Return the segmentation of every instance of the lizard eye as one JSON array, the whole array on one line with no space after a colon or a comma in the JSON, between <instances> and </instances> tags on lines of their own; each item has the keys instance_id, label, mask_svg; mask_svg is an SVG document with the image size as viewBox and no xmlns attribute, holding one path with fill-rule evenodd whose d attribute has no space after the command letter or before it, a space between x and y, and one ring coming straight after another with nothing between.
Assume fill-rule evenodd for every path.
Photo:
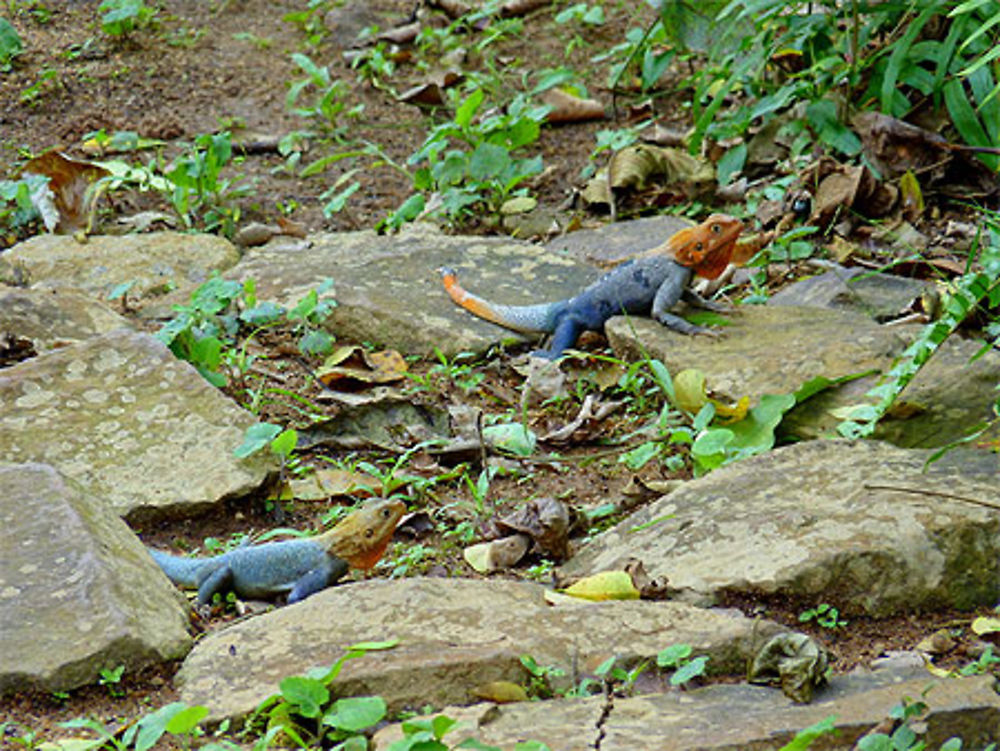
<instances>
[{"instance_id":1,"label":"lizard eye","mask_svg":"<svg viewBox=\"0 0 1000 751\"><path fill-rule=\"evenodd\" d=\"M702 251L703 247L703 243L699 241L700 242L697 242L695 247L696 251Z\"/></svg>"},{"instance_id":2,"label":"lizard eye","mask_svg":"<svg viewBox=\"0 0 1000 751\"><path fill-rule=\"evenodd\" d=\"M711 230L714 234L718 234L722 232L722 227L720 224L716 223L711 226Z\"/></svg>"},{"instance_id":3,"label":"lizard eye","mask_svg":"<svg viewBox=\"0 0 1000 751\"><path fill-rule=\"evenodd\" d=\"M366 529L364 533L366 538L371 538L374 534L374 529L368 528L370 529Z\"/></svg>"}]
</instances>

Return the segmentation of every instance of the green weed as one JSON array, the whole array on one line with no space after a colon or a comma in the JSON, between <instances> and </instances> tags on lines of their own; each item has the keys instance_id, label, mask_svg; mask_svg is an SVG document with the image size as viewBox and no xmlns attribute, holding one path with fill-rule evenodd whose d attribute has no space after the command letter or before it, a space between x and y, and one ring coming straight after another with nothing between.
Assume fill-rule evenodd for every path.
<instances>
[{"instance_id":1,"label":"green weed","mask_svg":"<svg viewBox=\"0 0 1000 751\"><path fill-rule=\"evenodd\" d=\"M149 26L154 20L156 13L156 9L148 6L141 0L103 0L97 10L102 13L101 20L102 30L111 37L126 37L134 31Z\"/></svg>"},{"instance_id":2,"label":"green weed","mask_svg":"<svg viewBox=\"0 0 1000 751\"><path fill-rule=\"evenodd\" d=\"M800 622L804 622L814 621L822 627L830 630L834 630L840 628L845 628L849 622L845 619L841 618L837 608L827 603L822 603L817 606L806 610L799 614L798 618Z\"/></svg>"}]
</instances>

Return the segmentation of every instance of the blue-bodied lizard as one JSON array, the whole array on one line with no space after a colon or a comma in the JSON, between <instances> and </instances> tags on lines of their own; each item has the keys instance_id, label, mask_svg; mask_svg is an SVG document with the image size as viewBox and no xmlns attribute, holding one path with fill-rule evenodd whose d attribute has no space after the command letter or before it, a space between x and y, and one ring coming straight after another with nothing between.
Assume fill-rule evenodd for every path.
<instances>
[{"instance_id":1,"label":"blue-bodied lizard","mask_svg":"<svg viewBox=\"0 0 1000 751\"><path fill-rule=\"evenodd\" d=\"M712 279L718 277L730 261L743 225L738 219L724 214L713 214L703 223L677 232L664 243L620 265L571 298L555 302L523 306L492 303L462 288L453 269L443 267L440 271L446 291L455 303L476 316L518 332L553 334L548 349L537 351L535 355L553 359L574 345L580 334L587 330L600 331L606 321L614 315L646 313L665 326L686 334L711 333L707 330L668 312L682 297L696 304L713 309L718 307L703 300L687 288L693 274Z\"/></svg>"},{"instance_id":2,"label":"blue-bodied lizard","mask_svg":"<svg viewBox=\"0 0 1000 751\"><path fill-rule=\"evenodd\" d=\"M297 602L335 583L352 567L364 570L372 568L382 556L405 509L405 505L397 500L373 501L348 515L332 529L314 537L241 547L217 556L205 558L177 556L150 549L150 554L172 582L182 587L198 588L198 604L210 603L215 593L234 591L240 598L269 598L288 593L288 603Z\"/></svg>"}]
</instances>

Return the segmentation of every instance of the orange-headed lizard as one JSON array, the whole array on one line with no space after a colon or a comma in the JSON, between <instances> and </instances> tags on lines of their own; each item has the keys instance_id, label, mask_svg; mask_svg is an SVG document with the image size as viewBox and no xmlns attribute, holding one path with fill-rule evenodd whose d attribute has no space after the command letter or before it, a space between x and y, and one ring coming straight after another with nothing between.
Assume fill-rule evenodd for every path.
<instances>
[{"instance_id":1,"label":"orange-headed lizard","mask_svg":"<svg viewBox=\"0 0 1000 751\"><path fill-rule=\"evenodd\" d=\"M743 226L740 220L724 214L714 214L700 224L677 232L664 243L620 265L570 299L548 303L520 306L495 304L463 289L458 283L455 271L449 268L440 269L445 289L455 303L476 316L513 330L526 333L551 333L552 337L549 347L533 354L552 359L560 356L565 349L573 346L584 330L601 330L605 322L614 315L646 313L663 325L686 334L710 333L708 329L693 324L668 312L682 297L702 307L717 308L687 288L693 273L713 280L728 266Z\"/></svg>"},{"instance_id":2,"label":"orange-headed lizard","mask_svg":"<svg viewBox=\"0 0 1000 751\"><path fill-rule=\"evenodd\" d=\"M364 570L372 568L382 556L405 509L404 504L397 500L373 501L348 515L332 529L315 537L241 547L217 556L205 558L176 556L150 549L152 557L172 582L180 586L198 589L198 603L210 603L214 594L233 591L242 598L267 598L288 593L288 603L297 602L337 582L352 567Z\"/></svg>"}]
</instances>

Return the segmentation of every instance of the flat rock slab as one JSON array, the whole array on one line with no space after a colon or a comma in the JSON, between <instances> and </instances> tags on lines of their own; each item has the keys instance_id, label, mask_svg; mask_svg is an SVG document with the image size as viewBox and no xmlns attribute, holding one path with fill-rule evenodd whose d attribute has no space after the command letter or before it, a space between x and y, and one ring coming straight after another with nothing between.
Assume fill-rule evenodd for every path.
<instances>
[{"instance_id":1,"label":"flat rock slab","mask_svg":"<svg viewBox=\"0 0 1000 751\"><path fill-rule=\"evenodd\" d=\"M560 254L565 254L580 261L601 266L617 262L660 245L677 232L694 224L689 219L671 215L660 215L627 221L610 223L596 229L579 230L561 235L548 242L545 246L546 250Z\"/></svg>"},{"instance_id":2,"label":"flat rock slab","mask_svg":"<svg viewBox=\"0 0 1000 751\"><path fill-rule=\"evenodd\" d=\"M709 389L736 398L748 395L754 405L762 394L792 393L810 379L821 375L831 379L871 370L886 372L915 331L881 326L866 315L852 311L788 306L745 306L723 316L729 321L720 338L692 337L673 332L650 319L615 317L606 324L606 331L616 354L634 360L647 354L662 361L673 374L690 367L704 371ZM950 443L990 417L996 395L994 387L1000 379L1000 356L990 352L972 364L969 357L978 351L978 344L953 338L946 342L903 392L901 399L920 407L911 418L883 422L875 436L905 447L936 447ZM873 401L863 394L877 382L875 374L832 388L792 411L782 428L800 439L832 434L839 420L831 413L835 408Z\"/></svg>"},{"instance_id":3,"label":"flat rock slab","mask_svg":"<svg viewBox=\"0 0 1000 751\"><path fill-rule=\"evenodd\" d=\"M53 290L41 290L0 286L0 335L6 334L32 341L36 351L40 352L75 342L128 325L127 321L107 306L96 301L86 294L69 289Z\"/></svg>"},{"instance_id":4,"label":"flat rock slab","mask_svg":"<svg viewBox=\"0 0 1000 751\"><path fill-rule=\"evenodd\" d=\"M239 251L227 240L216 235L163 232L118 236L90 236L86 243L79 243L73 236L48 234L35 236L5 251L0 266L0 279L5 276L4 269L17 268L25 272L31 285L45 287L72 287L103 299L118 284L135 281L127 295L134 300L164 294L172 288L188 290L206 280L212 271L229 268L239 260Z\"/></svg>"},{"instance_id":5,"label":"flat rock slab","mask_svg":"<svg viewBox=\"0 0 1000 751\"><path fill-rule=\"evenodd\" d=\"M640 558L651 577L667 577L671 585L713 597L727 592L775 594L807 603L830 602L841 609L881 616L913 610L995 604L1000 596L1000 519L995 510L973 504L976 500L1000 506L1000 495L995 472L978 472L956 460L923 468L930 452L899 449L880 442L812 441L783 448L718 469L647 506L590 542L562 567L563 575L576 576L623 567L628 558Z\"/></svg>"},{"instance_id":6,"label":"flat rock slab","mask_svg":"<svg viewBox=\"0 0 1000 751\"><path fill-rule=\"evenodd\" d=\"M148 664L179 658L189 650L187 604L154 563L134 534L117 515L48 465L28 464L0 464L0 520L5 532L0 537L0 630L3 646L0 650L0 694L33 688L59 692L97 681L101 669L125 665L130 672Z\"/></svg>"},{"instance_id":7,"label":"flat rock slab","mask_svg":"<svg viewBox=\"0 0 1000 751\"><path fill-rule=\"evenodd\" d=\"M724 751L778 749L793 739L797 732L834 714L838 735L825 734L811 748L847 750L906 697L922 699L929 707L926 734L920 737L934 750L950 737L963 738L962 748L979 749L1000 738L1000 703L989 676L945 680L932 678L922 669L903 672L887 671L835 677L827 688L820 690L812 704L794 704L776 689L745 685L715 685L689 691L613 699L610 708L603 697L498 705L482 704L465 708L450 708L443 713L461 723L445 739L454 744L470 736L483 743L511 751L519 741L541 741L554 751L696 751ZM390 726L375 735L375 748L382 751L402 736L399 726Z\"/></svg>"},{"instance_id":8,"label":"flat rock slab","mask_svg":"<svg viewBox=\"0 0 1000 751\"><path fill-rule=\"evenodd\" d=\"M276 240L263 247L249 251L241 262L223 276L243 281L252 277L257 283L258 297L291 306L326 278L334 279L333 296L338 304L325 324L332 333L357 341L368 341L409 353L427 355L439 347L448 357L461 352L481 352L504 341L522 341L518 334L478 319L454 305L445 292L436 269L445 265L455 267L464 286L497 302L525 304L557 300L571 295L599 276L598 270L530 244L505 239L447 236L422 224L395 235L383 236L370 231L312 235L309 243Z\"/></svg>"},{"instance_id":9,"label":"flat rock slab","mask_svg":"<svg viewBox=\"0 0 1000 751\"><path fill-rule=\"evenodd\" d=\"M492 680L524 681L526 674L518 659L528 653L542 665L556 665L566 671L566 681L576 683L581 674L592 674L602 661L615 654L626 664L653 657L669 644L686 643L711 656L710 669L741 671L754 646L780 630L773 622L748 620L736 611L703 610L677 602L626 601L548 606L541 585L519 582L429 578L347 584L328 589L304 601L206 635L189 654L177 676L183 702L207 705L213 719L245 716L276 689L283 678L333 664L351 644L363 641L399 639L399 646L347 662L334 687L339 695L381 695L392 709L473 702L472 690Z\"/></svg>"},{"instance_id":10,"label":"flat rock slab","mask_svg":"<svg viewBox=\"0 0 1000 751\"><path fill-rule=\"evenodd\" d=\"M153 336L122 329L60 349L0 371L0 462L42 461L50 464L106 503L115 512L137 522L153 516L193 515L222 500L247 495L261 486L274 468L273 460L263 456L238 461L232 453L255 418L211 386L187 363L179 360Z\"/></svg>"},{"instance_id":11,"label":"flat rock slab","mask_svg":"<svg viewBox=\"0 0 1000 751\"><path fill-rule=\"evenodd\" d=\"M793 283L782 289L769 299L768 305L785 305L854 310L876 320L886 320L899 316L904 309L934 285L929 282L886 274L877 274L865 269L838 266L819 275Z\"/></svg>"}]
</instances>

